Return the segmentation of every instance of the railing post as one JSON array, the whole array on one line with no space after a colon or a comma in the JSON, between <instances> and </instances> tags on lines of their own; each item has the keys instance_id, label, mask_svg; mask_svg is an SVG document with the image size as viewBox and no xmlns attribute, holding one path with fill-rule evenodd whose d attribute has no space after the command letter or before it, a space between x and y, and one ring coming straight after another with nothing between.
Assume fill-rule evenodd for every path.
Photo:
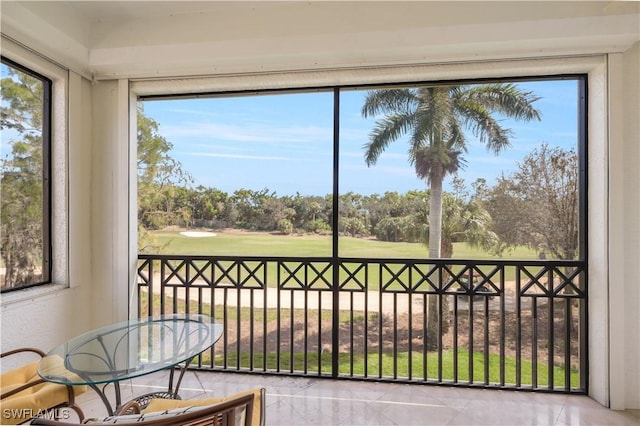
<instances>
[{"instance_id":1,"label":"railing post","mask_svg":"<svg viewBox=\"0 0 640 426\"><path fill-rule=\"evenodd\" d=\"M339 371L339 332L340 286L339 252L338 247L339 241L338 237L339 225L339 142L340 96L340 92L338 88L334 88L334 118L333 122L334 126L333 139L333 187L332 222L332 302L332 377L337 379Z\"/></svg>"}]
</instances>

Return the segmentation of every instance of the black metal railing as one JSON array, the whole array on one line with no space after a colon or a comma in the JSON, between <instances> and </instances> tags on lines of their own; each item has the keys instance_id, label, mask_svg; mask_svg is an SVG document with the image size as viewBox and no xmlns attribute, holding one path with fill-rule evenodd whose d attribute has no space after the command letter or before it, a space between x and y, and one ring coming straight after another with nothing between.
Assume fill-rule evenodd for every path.
<instances>
[{"instance_id":1,"label":"black metal railing","mask_svg":"<svg viewBox=\"0 0 640 426\"><path fill-rule=\"evenodd\" d=\"M226 328L222 339L200 357L196 367L204 369L417 383L425 383L583 393L587 391L586 333L587 321L587 280L585 263L580 261L497 261L392 259L259 257L156 255L139 255L138 276L138 312L140 316L163 313L193 312L214 315Z\"/></svg>"}]
</instances>

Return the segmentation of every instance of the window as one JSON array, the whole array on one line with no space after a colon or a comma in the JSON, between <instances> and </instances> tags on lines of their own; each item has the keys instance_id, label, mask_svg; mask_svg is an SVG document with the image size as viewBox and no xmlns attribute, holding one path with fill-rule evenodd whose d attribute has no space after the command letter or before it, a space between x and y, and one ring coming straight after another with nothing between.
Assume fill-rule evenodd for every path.
<instances>
[{"instance_id":1,"label":"window","mask_svg":"<svg viewBox=\"0 0 640 426\"><path fill-rule=\"evenodd\" d=\"M340 91L340 255L389 258L534 259L576 260L584 257L582 219L578 204L585 189L579 166L586 142L582 140L584 112L581 107L586 82L583 75L542 78L506 79L480 82L472 81L376 86ZM381 243L374 251L353 243L353 237L373 239ZM430 223L439 224L439 233L432 232Z\"/></svg>"},{"instance_id":2,"label":"window","mask_svg":"<svg viewBox=\"0 0 640 426\"><path fill-rule=\"evenodd\" d=\"M2 135L0 147L0 198L1 202L0 233L0 288L4 292L51 282L51 218L50 214L51 192L50 154L51 150L51 99L52 81L36 72L6 58L2 57L1 74L1 125Z\"/></svg>"},{"instance_id":3,"label":"window","mask_svg":"<svg viewBox=\"0 0 640 426\"><path fill-rule=\"evenodd\" d=\"M153 252L161 247L168 253L176 252L180 239L188 243L184 248L191 254L223 254L242 248L233 246L239 237L252 238L241 253L256 255L300 255L300 246L291 243L295 235L315 235L309 254L331 256L332 186L332 143L333 93L329 91L268 93L252 96L246 96L147 101L140 104L138 119L138 215L141 227L149 232L141 233L140 249L144 252ZM217 232L187 233L195 228ZM213 236L217 238L192 238L191 235ZM188 183L183 180L181 170L188 175Z\"/></svg>"},{"instance_id":4,"label":"window","mask_svg":"<svg viewBox=\"0 0 640 426\"><path fill-rule=\"evenodd\" d=\"M140 245L142 253L276 255L299 255L301 241L308 242L304 252L319 257L331 255L333 228L337 225L339 257L392 258L540 259L575 260L584 259L584 217L578 206L587 187L580 172L585 150L583 105L586 83L585 75L474 81L407 83L293 90L142 97L139 108L138 150ZM333 197L338 196L337 218L333 216ZM332 180L338 180L338 193L333 192ZM334 153L338 158L338 168L333 171ZM438 233L431 231L430 223L437 224ZM193 235L218 237L193 239Z\"/></svg>"},{"instance_id":5,"label":"window","mask_svg":"<svg viewBox=\"0 0 640 426\"><path fill-rule=\"evenodd\" d=\"M330 366L320 357L289 364L292 372L356 376L437 382L585 392L587 380L586 147L586 74L491 79L419 81L259 91L142 96L138 116L138 195L140 242L139 313L178 306L176 288L183 285L191 306L227 305L227 289L237 288L239 306L242 294L264 294L264 313L242 316L265 319L248 328L283 337L302 329L306 335L295 343L275 342L276 354L264 346L264 370L286 368L278 361L330 345L335 355ZM278 320L268 324L267 305L278 308ZM148 295L159 285L164 298L152 304ZM237 341L261 341L255 336L238 336ZM177 181L176 170L189 176L187 182ZM325 323L323 312L331 310L331 325ZM254 368L252 359L234 368ZM247 351L257 355L261 349L253 346ZM292 314L280 322L287 308Z\"/></svg>"}]
</instances>

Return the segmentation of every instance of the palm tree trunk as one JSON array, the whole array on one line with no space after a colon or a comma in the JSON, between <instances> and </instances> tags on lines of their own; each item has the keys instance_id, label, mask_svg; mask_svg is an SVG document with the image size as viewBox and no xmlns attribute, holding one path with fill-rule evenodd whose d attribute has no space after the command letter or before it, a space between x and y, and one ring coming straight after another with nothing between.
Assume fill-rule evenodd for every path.
<instances>
[{"instance_id":1,"label":"palm tree trunk","mask_svg":"<svg viewBox=\"0 0 640 426\"><path fill-rule=\"evenodd\" d=\"M434 259L440 258L441 250L442 210L442 186L443 180L442 173L434 172L430 177L429 218L429 258ZM433 350L437 349L440 331L439 326L439 309L438 296L431 293L428 297L427 345L427 350ZM434 278L438 287L440 284L440 278L438 274Z\"/></svg>"},{"instance_id":2,"label":"palm tree trunk","mask_svg":"<svg viewBox=\"0 0 640 426\"><path fill-rule=\"evenodd\" d=\"M431 183L431 190L429 200L429 258L438 259L441 255L441 242L442 220L442 186L443 180L441 176L432 176Z\"/></svg>"}]
</instances>

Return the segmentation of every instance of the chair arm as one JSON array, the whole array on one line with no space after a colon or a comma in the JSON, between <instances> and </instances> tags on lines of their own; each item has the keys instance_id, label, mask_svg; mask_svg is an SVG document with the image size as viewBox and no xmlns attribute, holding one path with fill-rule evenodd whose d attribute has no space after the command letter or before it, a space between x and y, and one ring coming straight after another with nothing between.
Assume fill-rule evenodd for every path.
<instances>
[{"instance_id":1,"label":"chair arm","mask_svg":"<svg viewBox=\"0 0 640 426\"><path fill-rule=\"evenodd\" d=\"M41 358L45 356L44 352L38 349L34 348L19 348L17 349L11 350L0 354L0 358L18 353L25 352L32 352L38 354Z\"/></svg>"},{"instance_id":2,"label":"chair arm","mask_svg":"<svg viewBox=\"0 0 640 426\"><path fill-rule=\"evenodd\" d=\"M75 424L77 425L77 423L71 423L43 418L45 417L36 417L32 419L31 420L29 424L31 425L50 426L67 426Z\"/></svg>"},{"instance_id":3,"label":"chair arm","mask_svg":"<svg viewBox=\"0 0 640 426\"><path fill-rule=\"evenodd\" d=\"M16 388L12 389L1 395L0 394L0 399L4 399L11 396L16 394L36 385L38 385L47 382L41 378L24 384Z\"/></svg>"},{"instance_id":4,"label":"chair arm","mask_svg":"<svg viewBox=\"0 0 640 426\"><path fill-rule=\"evenodd\" d=\"M141 406L138 402L134 401L129 401L120 408L115 414L116 415L140 414L142 410Z\"/></svg>"}]
</instances>

